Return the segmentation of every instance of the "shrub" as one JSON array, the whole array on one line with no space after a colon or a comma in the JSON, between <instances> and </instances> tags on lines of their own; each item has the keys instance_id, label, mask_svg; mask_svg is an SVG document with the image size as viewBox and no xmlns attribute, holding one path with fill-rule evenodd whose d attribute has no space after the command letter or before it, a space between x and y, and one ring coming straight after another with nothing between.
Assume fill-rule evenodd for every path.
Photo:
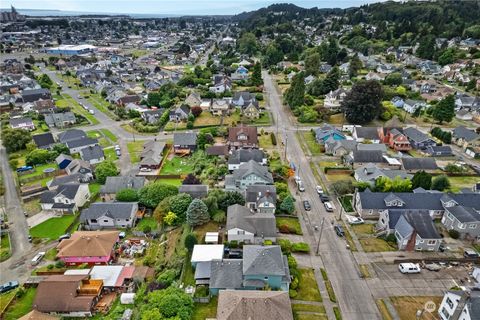
<instances>
[{"instance_id":1,"label":"shrub","mask_svg":"<svg viewBox=\"0 0 480 320\"><path fill-rule=\"evenodd\" d=\"M278 227L280 233L293 234L297 233L296 232L295 228L288 226L290 225L283 224Z\"/></svg>"},{"instance_id":2,"label":"shrub","mask_svg":"<svg viewBox=\"0 0 480 320\"><path fill-rule=\"evenodd\" d=\"M188 121L186 126L188 130L189 129L192 129L194 124L193 125L193 121Z\"/></svg>"},{"instance_id":3,"label":"shrub","mask_svg":"<svg viewBox=\"0 0 480 320\"><path fill-rule=\"evenodd\" d=\"M394 234L390 234L384 239L388 242L392 243L396 243L397 239L396 241L396 238Z\"/></svg>"},{"instance_id":4,"label":"shrub","mask_svg":"<svg viewBox=\"0 0 480 320\"><path fill-rule=\"evenodd\" d=\"M271 245L274 243L270 240L265 240L263 244L266 245Z\"/></svg>"},{"instance_id":5,"label":"shrub","mask_svg":"<svg viewBox=\"0 0 480 320\"><path fill-rule=\"evenodd\" d=\"M452 229L448 231L449 234L451 238L456 239L458 239L460 237L460 233L456 230L454 229Z\"/></svg>"},{"instance_id":6,"label":"shrub","mask_svg":"<svg viewBox=\"0 0 480 320\"><path fill-rule=\"evenodd\" d=\"M49 264L48 266L47 264L47 270L51 270L55 267L54 266L53 264Z\"/></svg>"},{"instance_id":7,"label":"shrub","mask_svg":"<svg viewBox=\"0 0 480 320\"><path fill-rule=\"evenodd\" d=\"M289 291L289 295L291 299L294 299L297 295L298 294L296 290L290 289Z\"/></svg>"},{"instance_id":8,"label":"shrub","mask_svg":"<svg viewBox=\"0 0 480 320\"><path fill-rule=\"evenodd\" d=\"M23 297L25 293L25 289L23 287L19 287L16 293L15 292L15 296L18 300L19 299Z\"/></svg>"},{"instance_id":9,"label":"shrub","mask_svg":"<svg viewBox=\"0 0 480 320\"><path fill-rule=\"evenodd\" d=\"M277 144L277 140L275 135L272 131L270 135L271 137L271 139L272 145L276 146Z\"/></svg>"},{"instance_id":10,"label":"shrub","mask_svg":"<svg viewBox=\"0 0 480 320\"><path fill-rule=\"evenodd\" d=\"M308 253L310 250L309 245L307 243L301 242L299 243L294 243L292 246L292 251L295 252Z\"/></svg>"},{"instance_id":11,"label":"shrub","mask_svg":"<svg viewBox=\"0 0 480 320\"><path fill-rule=\"evenodd\" d=\"M277 241L280 246L283 253L287 254L291 252L292 248L292 243L287 239L280 239Z\"/></svg>"},{"instance_id":12,"label":"shrub","mask_svg":"<svg viewBox=\"0 0 480 320\"><path fill-rule=\"evenodd\" d=\"M65 265L64 261L60 260L55 263L55 268L60 269L64 268L65 266Z\"/></svg>"},{"instance_id":13,"label":"shrub","mask_svg":"<svg viewBox=\"0 0 480 320\"><path fill-rule=\"evenodd\" d=\"M197 239L195 235L191 233L187 235L185 239L185 246L190 252L194 249L193 248L197 243Z\"/></svg>"}]
</instances>

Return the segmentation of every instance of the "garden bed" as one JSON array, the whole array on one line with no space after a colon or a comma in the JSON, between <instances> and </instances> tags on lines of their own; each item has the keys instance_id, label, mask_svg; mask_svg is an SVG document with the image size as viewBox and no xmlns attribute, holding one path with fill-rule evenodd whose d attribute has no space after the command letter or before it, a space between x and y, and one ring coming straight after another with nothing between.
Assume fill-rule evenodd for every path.
<instances>
[{"instance_id":1,"label":"garden bed","mask_svg":"<svg viewBox=\"0 0 480 320\"><path fill-rule=\"evenodd\" d=\"M303 234L300 223L299 224L298 218L294 217L276 217L276 223L277 227L281 233L284 231L283 233L289 233L293 234L302 235ZM287 231L287 228L289 232L285 232Z\"/></svg>"}]
</instances>

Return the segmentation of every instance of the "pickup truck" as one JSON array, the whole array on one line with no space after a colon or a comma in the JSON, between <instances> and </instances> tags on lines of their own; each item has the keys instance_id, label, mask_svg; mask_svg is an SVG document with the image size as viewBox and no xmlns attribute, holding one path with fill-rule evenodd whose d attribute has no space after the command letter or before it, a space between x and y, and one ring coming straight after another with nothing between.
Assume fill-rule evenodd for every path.
<instances>
[{"instance_id":1,"label":"pickup truck","mask_svg":"<svg viewBox=\"0 0 480 320\"><path fill-rule=\"evenodd\" d=\"M19 285L18 281L12 281L5 283L0 286L0 293L8 292L9 291L14 289L18 287Z\"/></svg>"}]
</instances>

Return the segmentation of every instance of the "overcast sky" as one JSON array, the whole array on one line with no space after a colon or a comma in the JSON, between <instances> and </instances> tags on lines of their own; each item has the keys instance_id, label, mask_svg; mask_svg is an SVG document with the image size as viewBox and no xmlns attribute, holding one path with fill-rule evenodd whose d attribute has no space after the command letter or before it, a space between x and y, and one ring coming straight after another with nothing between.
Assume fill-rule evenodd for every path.
<instances>
[{"instance_id":1,"label":"overcast sky","mask_svg":"<svg viewBox=\"0 0 480 320\"><path fill-rule=\"evenodd\" d=\"M239 0L235 1L227 0L6 0L2 2L1 7L4 8L10 5L22 9L37 9L92 12L117 13L135 13L176 14L183 15L187 14L202 15L229 14L236 14L245 11L250 11L276 3L286 2L293 3L299 6L309 8L314 7L327 8L336 7L345 8L364 4L385 1L383 0L286 0L269 1L265 0Z\"/></svg>"}]
</instances>

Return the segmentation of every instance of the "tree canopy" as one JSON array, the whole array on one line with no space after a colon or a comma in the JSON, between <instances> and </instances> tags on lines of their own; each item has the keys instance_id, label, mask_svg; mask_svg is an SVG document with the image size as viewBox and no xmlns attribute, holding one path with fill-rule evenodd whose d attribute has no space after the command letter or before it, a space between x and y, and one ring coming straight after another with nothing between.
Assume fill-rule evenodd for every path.
<instances>
[{"instance_id":1,"label":"tree canopy","mask_svg":"<svg viewBox=\"0 0 480 320\"><path fill-rule=\"evenodd\" d=\"M107 160L102 162L96 166L95 171L95 176L98 183L103 184L105 183L107 177L112 176L116 176L120 173L114 162L110 161Z\"/></svg>"},{"instance_id":2,"label":"tree canopy","mask_svg":"<svg viewBox=\"0 0 480 320\"><path fill-rule=\"evenodd\" d=\"M341 105L347 120L353 124L365 124L370 122L376 118L380 113L382 105L381 104L383 93L382 86L377 81L371 80L369 81L361 81L354 84L350 92L346 96Z\"/></svg>"},{"instance_id":3,"label":"tree canopy","mask_svg":"<svg viewBox=\"0 0 480 320\"><path fill-rule=\"evenodd\" d=\"M187 212L187 223L191 226L195 226L202 225L206 223L210 220L210 216L208 212L208 208L207 207L203 201L199 199L194 199L190 204L188 207Z\"/></svg>"},{"instance_id":4,"label":"tree canopy","mask_svg":"<svg viewBox=\"0 0 480 320\"><path fill-rule=\"evenodd\" d=\"M147 185L140 189L138 193L139 197L139 202L144 205L151 208L155 208L161 201L167 197L175 195L178 193L177 187L159 182L155 182Z\"/></svg>"}]
</instances>

